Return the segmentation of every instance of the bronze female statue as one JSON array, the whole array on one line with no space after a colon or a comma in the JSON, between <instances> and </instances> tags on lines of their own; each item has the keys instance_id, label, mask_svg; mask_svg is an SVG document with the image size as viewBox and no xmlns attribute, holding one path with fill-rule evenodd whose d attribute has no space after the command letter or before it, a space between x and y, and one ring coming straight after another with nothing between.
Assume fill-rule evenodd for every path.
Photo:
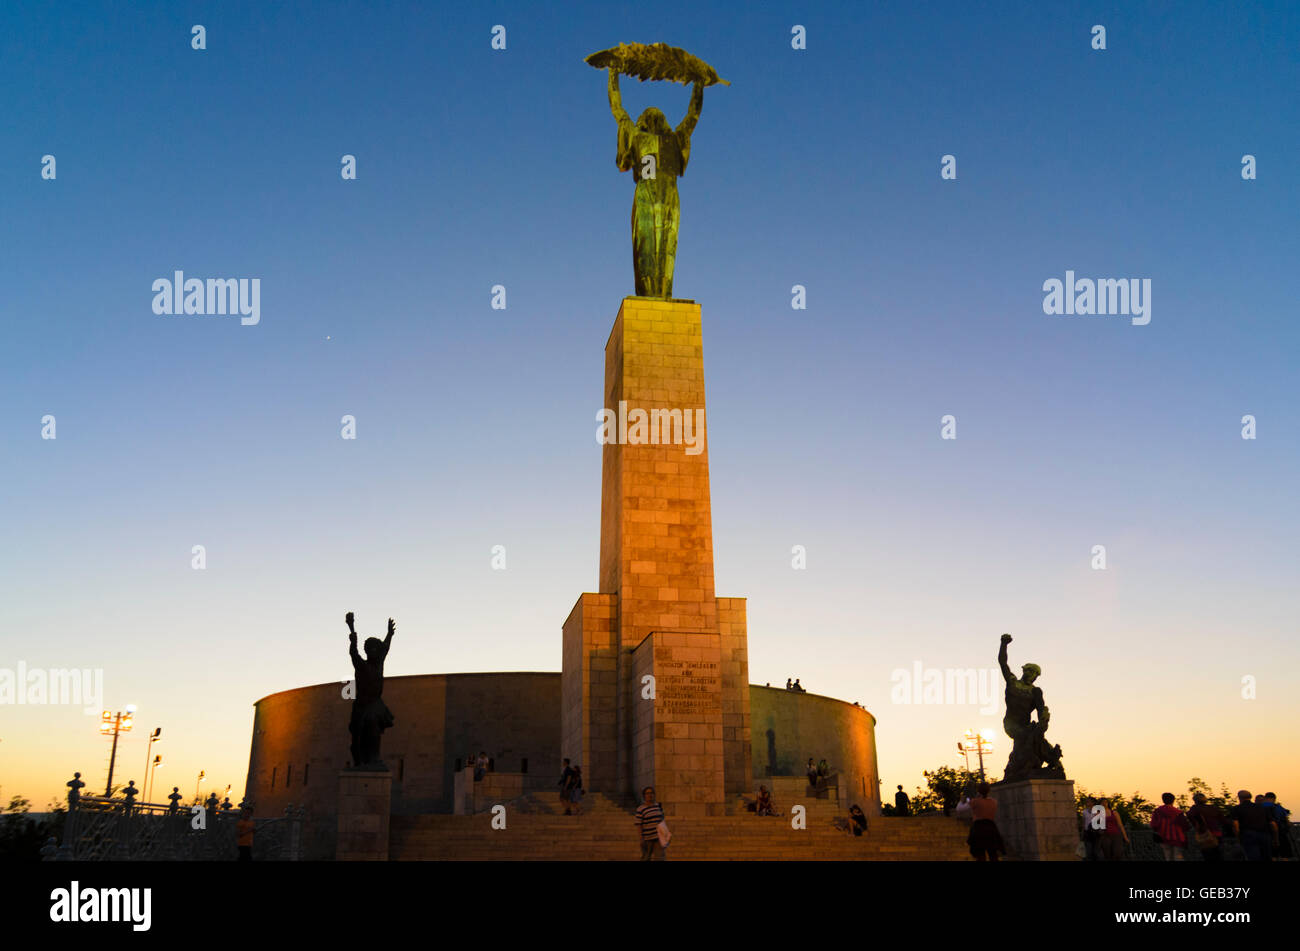
<instances>
[{"instance_id":1,"label":"bronze female statue","mask_svg":"<svg viewBox=\"0 0 1300 951\"><path fill-rule=\"evenodd\" d=\"M618 125L616 163L620 171L632 171L636 183L631 221L636 296L671 299L679 222L678 178L684 174L690 157L691 135L701 114L704 86L723 82L711 67L682 50L662 44L626 44L588 56L587 63L609 70L609 105ZM693 83L693 93L685 118L673 129L659 108L646 108L634 123L622 105L618 77L621 71L640 78L665 79Z\"/></svg>"}]
</instances>

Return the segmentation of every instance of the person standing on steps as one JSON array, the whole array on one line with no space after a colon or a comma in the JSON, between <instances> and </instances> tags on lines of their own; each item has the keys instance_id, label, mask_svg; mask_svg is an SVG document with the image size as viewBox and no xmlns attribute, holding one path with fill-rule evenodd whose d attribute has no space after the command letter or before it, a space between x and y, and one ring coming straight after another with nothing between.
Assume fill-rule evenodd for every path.
<instances>
[{"instance_id":1,"label":"person standing on steps","mask_svg":"<svg viewBox=\"0 0 1300 951\"><path fill-rule=\"evenodd\" d=\"M665 816L662 806L655 799L655 792L653 786L645 786L642 792L643 801L634 814L634 820L638 826L641 850L640 861L654 861L656 849L660 860L666 860L665 843L660 831L661 825L666 831Z\"/></svg>"},{"instance_id":2,"label":"person standing on steps","mask_svg":"<svg viewBox=\"0 0 1300 951\"><path fill-rule=\"evenodd\" d=\"M999 853L1005 853L1005 848L996 824L997 801L989 797L989 786L986 781L978 784L976 797L970 800L973 821L967 842L971 853L976 861L999 862Z\"/></svg>"},{"instance_id":3,"label":"person standing on steps","mask_svg":"<svg viewBox=\"0 0 1300 951\"><path fill-rule=\"evenodd\" d=\"M575 814L580 815L582 814L581 802L584 792L580 766L574 765L572 768L572 773L570 782L569 799Z\"/></svg>"},{"instance_id":4,"label":"person standing on steps","mask_svg":"<svg viewBox=\"0 0 1300 951\"><path fill-rule=\"evenodd\" d=\"M564 815L570 815L572 802L571 795L571 787L573 770L570 764L570 759L566 758L563 761L563 770L559 782L559 797L561 802L564 803Z\"/></svg>"},{"instance_id":5,"label":"person standing on steps","mask_svg":"<svg viewBox=\"0 0 1300 951\"><path fill-rule=\"evenodd\" d=\"M900 816L906 816L910 815L910 801L901 784L898 784L895 796L895 806L896 814Z\"/></svg>"}]
</instances>

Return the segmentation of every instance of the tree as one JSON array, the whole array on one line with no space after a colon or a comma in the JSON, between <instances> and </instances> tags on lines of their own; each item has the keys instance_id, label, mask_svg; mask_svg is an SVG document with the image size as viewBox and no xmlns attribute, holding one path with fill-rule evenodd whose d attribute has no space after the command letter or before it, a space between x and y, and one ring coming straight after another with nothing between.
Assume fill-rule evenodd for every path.
<instances>
[{"instance_id":1,"label":"tree","mask_svg":"<svg viewBox=\"0 0 1300 951\"><path fill-rule=\"evenodd\" d=\"M964 768L955 768L945 765L933 770L922 771L927 787L924 791L918 786L910 799L910 811L912 815L927 814L943 811L946 803L949 811L955 806L964 792L980 782L979 774ZM882 816L898 815L892 803L882 803ZM987 780L991 783L996 779L990 775Z\"/></svg>"},{"instance_id":2,"label":"tree","mask_svg":"<svg viewBox=\"0 0 1300 951\"><path fill-rule=\"evenodd\" d=\"M1122 794L1090 792L1076 785L1076 810L1082 813L1086 799L1093 798L1103 800L1109 804L1124 825L1129 828L1149 826L1151 814L1156 806L1136 792L1126 799Z\"/></svg>"},{"instance_id":3,"label":"tree","mask_svg":"<svg viewBox=\"0 0 1300 951\"><path fill-rule=\"evenodd\" d=\"M30 818L30 801L20 796L12 796L0 819L0 857L10 860L29 861L39 857L39 848L42 841L42 824Z\"/></svg>"},{"instance_id":4,"label":"tree","mask_svg":"<svg viewBox=\"0 0 1300 951\"><path fill-rule=\"evenodd\" d=\"M946 816L958 803L962 795L969 790L973 790L981 781L978 773L974 773L965 767L955 768L944 765L933 771L923 771L927 785ZM985 781L993 782L992 778Z\"/></svg>"},{"instance_id":5,"label":"tree","mask_svg":"<svg viewBox=\"0 0 1300 951\"><path fill-rule=\"evenodd\" d=\"M1225 813L1237 803L1236 797L1232 794L1225 783L1220 784L1220 790L1218 794L1214 793L1209 784L1197 776L1188 780L1188 794L1193 795L1199 792L1206 796L1207 804L1216 809L1221 813ZM1181 795L1178 800L1179 808L1186 808L1187 795Z\"/></svg>"}]
</instances>

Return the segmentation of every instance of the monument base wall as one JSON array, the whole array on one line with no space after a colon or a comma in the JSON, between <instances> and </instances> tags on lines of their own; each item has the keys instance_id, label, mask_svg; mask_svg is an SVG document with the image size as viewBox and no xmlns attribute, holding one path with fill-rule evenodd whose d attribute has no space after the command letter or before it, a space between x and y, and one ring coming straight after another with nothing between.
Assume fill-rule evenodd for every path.
<instances>
[{"instance_id":1,"label":"monument base wall","mask_svg":"<svg viewBox=\"0 0 1300 951\"><path fill-rule=\"evenodd\" d=\"M993 784L990 795L998 802L997 824L1010 858L1028 861L1074 861L1079 840L1079 829L1073 781L1054 779L1030 779Z\"/></svg>"},{"instance_id":2,"label":"monument base wall","mask_svg":"<svg viewBox=\"0 0 1300 951\"><path fill-rule=\"evenodd\" d=\"M388 861L392 776L388 771L347 770L339 771L338 822L335 857L339 861Z\"/></svg>"}]
</instances>

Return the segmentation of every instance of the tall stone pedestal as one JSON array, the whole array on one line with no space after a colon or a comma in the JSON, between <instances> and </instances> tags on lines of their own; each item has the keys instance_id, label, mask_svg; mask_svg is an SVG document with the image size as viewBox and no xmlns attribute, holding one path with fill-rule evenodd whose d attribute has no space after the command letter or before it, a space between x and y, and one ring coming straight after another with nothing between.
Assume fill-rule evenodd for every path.
<instances>
[{"instance_id":1,"label":"tall stone pedestal","mask_svg":"<svg viewBox=\"0 0 1300 951\"><path fill-rule=\"evenodd\" d=\"M998 802L997 821L1009 858L1030 861L1075 861L1080 836L1073 781L1052 779L1031 779L993 784L989 795Z\"/></svg>"},{"instance_id":2,"label":"tall stone pedestal","mask_svg":"<svg viewBox=\"0 0 1300 951\"><path fill-rule=\"evenodd\" d=\"M700 306L692 301L624 298L605 348L605 379L601 407L618 414L617 438L602 448L602 501L599 593L581 595L564 626L562 693L562 755L581 765L588 789L639 802L639 787L652 784L669 815L721 808L725 798L751 791L752 778L745 600L715 597ZM642 676L656 676L658 700L646 699Z\"/></svg>"},{"instance_id":3,"label":"tall stone pedestal","mask_svg":"<svg viewBox=\"0 0 1300 951\"><path fill-rule=\"evenodd\" d=\"M344 769L339 772L338 825L335 858L339 861L387 861L388 857L391 798L391 773L387 771L369 771Z\"/></svg>"}]
</instances>

